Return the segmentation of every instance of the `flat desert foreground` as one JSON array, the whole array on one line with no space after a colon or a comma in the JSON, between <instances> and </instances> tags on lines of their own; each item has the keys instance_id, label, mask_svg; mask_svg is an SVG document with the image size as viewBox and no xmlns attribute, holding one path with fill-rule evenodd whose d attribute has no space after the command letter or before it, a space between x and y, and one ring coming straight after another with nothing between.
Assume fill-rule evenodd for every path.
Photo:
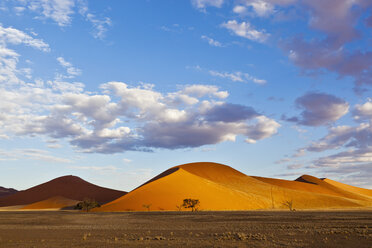
<instances>
[{"instance_id":1,"label":"flat desert foreground","mask_svg":"<svg viewBox=\"0 0 372 248\"><path fill-rule=\"evenodd\" d=\"M49 212L5 212L0 212L0 247L21 247L25 248L38 247L345 247L372 248L372 211L299 211L295 212L283 211L188 212L131 212L109 213L87 213L63 211Z\"/></svg>"}]
</instances>

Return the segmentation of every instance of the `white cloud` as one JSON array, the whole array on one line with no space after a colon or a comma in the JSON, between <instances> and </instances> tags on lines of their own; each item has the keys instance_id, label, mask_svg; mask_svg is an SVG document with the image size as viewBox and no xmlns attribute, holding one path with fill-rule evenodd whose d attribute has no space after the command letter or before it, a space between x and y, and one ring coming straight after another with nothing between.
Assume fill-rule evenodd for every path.
<instances>
[{"instance_id":1,"label":"white cloud","mask_svg":"<svg viewBox=\"0 0 372 248\"><path fill-rule=\"evenodd\" d=\"M42 19L44 20L49 19L56 23L58 26L63 27L68 26L72 24L73 18L76 13L77 12L83 16L86 21L90 22L93 27L92 35L96 38L103 39L108 29L112 24L111 18L104 16L98 16L90 11L88 7L88 1L84 0L41 0L19 1L14 0L22 6L17 6L13 8L17 15L21 15L27 10L36 13L36 19Z\"/></svg>"},{"instance_id":2,"label":"white cloud","mask_svg":"<svg viewBox=\"0 0 372 248\"><path fill-rule=\"evenodd\" d=\"M17 29L11 27L5 28L0 24L0 45L4 46L7 44L12 44L16 45L23 44L49 53L50 49L49 45L42 40L33 38L33 37Z\"/></svg>"},{"instance_id":3,"label":"white cloud","mask_svg":"<svg viewBox=\"0 0 372 248\"><path fill-rule=\"evenodd\" d=\"M71 63L66 61L63 57L58 57L57 60L60 64L62 66L66 68L68 67L72 67L72 64Z\"/></svg>"},{"instance_id":4,"label":"white cloud","mask_svg":"<svg viewBox=\"0 0 372 248\"><path fill-rule=\"evenodd\" d=\"M306 149L302 148L300 149L296 150L298 151L292 156L295 157L302 157L306 155Z\"/></svg>"},{"instance_id":5,"label":"white cloud","mask_svg":"<svg viewBox=\"0 0 372 248\"><path fill-rule=\"evenodd\" d=\"M203 35L202 34L201 39L207 41L209 45L217 47L222 47L222 44L220 42L213 39L207 36Z\"/></svg>"},{"instance_id":6,"label":"white cloud","mask_svg":"<svg viewBox=\"0 0 372 248\"><path fill-rule=\"evenodd\" d=\"M47 147L53 149L57 149L62 148L62 145L58 144L48 144Z\"/></svg>"},{"instance_id":7,"label":"white cloud","mask_svg":"<svg viewBox=\"0 0 372 248\"><path fill-rule=\"evenodd\" d=\"M290 158L283 158L274 162L276 164L281 164L290 162L293 160Z\"/></svg>"},{"instance_id":8,"label":"white cloud","mask_svg":"<svg viewBox=\"0 0 372 248\"><path fill-rule=\"evenodd\" d=\"M219 8L223 5L224 1L225 0L191 0L193 6L199 9L204 9L209 6L211 6Z\"/></svg>"},{"instance_id":9,"label":"white cloud","mask_svg":"<svg viewBox=\"0 0 372 248\"><path fill-rule=\"evenodd\" d=\"M17 6L12 9L16 12L17 15L21 15L26 9L26 8L21 6Z\"/></svg>"},{"instance_id":10,"label":"white cloud","mask_svg":"<svg viewBox=\"0 0 372 248\"><path fill-rule=\"evenodd\" d=\"M29 10L35 11L41 14L44 18L51 19L56 22L59 26L66 26L70 24L72 20L72 17L71 17L74 13L74 8L75 4L74 0L32 0L27 5Z\"/></svg>"},{"instance_id":11,"label":"white cloud","mask_svg":"<svg viewBox=\"0 0 372 248\"><path fill-rule=\"evenodd\" d=\"M291 170L303 168L304 165L300 163L295 163L297 164L291 164L287 165L287 169Z\"/></svg>"},{"instance_id":12,"label":"white cloud","mask_svg":"<svg viewBox=\"0 0 372 248\"><path fill-rule=\"evenodd\" d=\"M72 166L70 167L71 169L84 170L99 172L114 172L118 170L118 168L114 166L110 165L111 166Z\"/></svg>"},{"instance_id":13,"label":"white cloud","mask_svg":"<svg viewBox=\"0 0 372 248\"><path fill-rule=\"evenodd\" d=\"M358 104L356 105L354 110L353 111L354 119L359 120L372 120L372 101L370 100L363 104Z\"/></svg>"},{"instance_id":14,"label":"white cloud","mask_svg":"<svg viewBox=\"0 0 372 248\"><path fill-rule=\"evenodd\" d=\"M317 141L312 143L311 145L307 147L307 150L312 151L316 151L316 152L328 150L333 149L340 148L344 146L349 147L363 148L367 147L372 146L372 142L370 137L372 136L372 128L370 123L362 123L357 126L353 127L349 126L339 126L330 128L327 135Z\"/></svg>"},{"instance_id":15,"label":"white cloud","mask_svg":"<svg viewBox=\"0 0 372 248\"><path fill-rule=\"evenodd\" d=\"M216 77L226 78L232 81L237 82L244 82L251 81L257 84L264 84L268 81L261 79L259 79L250 75L251 74L240 72L235 72L231 73L225 72L220 72L212 70L211 71L210 69L209 74Z\"/></svg>"},{"instance_id":16,"label":"white cloud","mask_svg":"<svg viewBox=\"0 0 372 248\"><path fill-rule=\"evenodd\" d=\"M266 41L270 35L264 30L259 31L253 28L249 22L243 22L239 23L235 20L231 20L220 25L225 28L226 28L231 31L236 35L250 40L262 43Z\"/></svg>"},{"instance_id":17,"label":"white cloud","mask_svg":"<svg viewBox=\"0 0 372 248\"><path fill-rule=\"evenodd\" d=\"M72 163L73 161L69 159L59 157L52 155L47 151L42 150L38 149L17 149L9 150L11 149L4 150L0 149L0 160L6 161L19 160L34 160L50 162L57 163Z\"/></svg>"},{"instance_id":18,"label":"white cloud","mask_svg":"<svg viewBox=\"0 0 372 248\"><path fill-rule=\"evenodd\" d=\"M264 17L265 17L273 13L274 11L274 6L270 1L264 0L247 0L244 2L246 7L251 8L257 16ZM239 5L234 8L234 12L239 13L243 13L248 10L246 9L248 8L242 9L245 7Z\"/></svg>"},{"instance_id":19,"label":"white cloud","mask_svg":"<svg viewBox=\"0 0 372 248\"><path fill-rule=\"evenodd\" d=\"M76 76L81 75L81 70L75 67L69 62L68 62L62 57L58 57L57 60L62 67L66 68L66 71L69 76L67 77L72 78Z\"/></svg>"},{"instance_id":20,"label":"white cloud","mask_svg":"<svg viewBox=\"0 0 372 248\"><path fill-rule=\"evenodd\" d=\"M94 14L89 13L86 15L86 19L91 22L94 28L93 36L96 38L103 39L105 36L106 31L107 33L108 27L112 25L112 22L110 18L109 17L105 17L100 19L95 16Z\"/></svg>"},{"instance_id":21,"label":"white cloud","mask_svg":"<svg viewBox=\"0 0 372 248\"><path fill-rule=\"evenodd\" d=\"M246 141L249 143L253 143L252 140L257 141L257 140L261 140L272 136L278 132L278 129L281 125L274 120L262 115L263 116L260 116L256 117L255 123L254 123L247 128L246 135L250 138Z\"/></svg>"},{"instance_id":22,"label":"white cloud","mask_svg":"<svg viewBox=\"0 0 372 248\"><path fill-rule=\"evenodd\" d=\"M247 10L248 9L244 6L240 5L236 5L233 9L233 12L238 14L242 14L246 12Z\"/></svg>"},{"instance_id":23,"label":"white cloud","mask_svg":"<svg viewBox=\"0 0 372 248\"><path fill-rule=\"evenodd\" d=\"M329 167L352 166L361 163L371 163L372 161L372 148L367 148L369 149L364 149L356 150L352 149L348 151L337 153L337 154L325 157L319 159L314 162L314 165L320 167Z\"/></svg>"},{"instance_id":24,"label":"white cloud","mask_svg":"<svg viewBox=\"0 0 372 248\"><path fill-rule=\"evenodd\" d=\"M194 84L196 85L189 85L184 88L181 92L187 95L194 96L198 97L199 98L203 97L207 95L209 96L213 96L222 99L229 97L227 96L229 95L227 91L219 91L219 89L217 86L209 85L200 85Z\"/></svg>"},{"instance_id":25,"label":"white cloud","mask_svg":"<svg viewBox=\"0 0 372 248\"><path fill-rule=\"evenodd\" d=\"M50 51L49 45L40 39L36 39L20 30L11 27L5 28L0 24L0 82L2 83L2 87L6 87L13 84L19 84L23 83L22 77L27 79L31 79L31 74L32 70L29 68L19 68L17 67L19 60L20 55L15 51L7 47L10 45L25 45L46 52Z\"/></svg>"},{"instance_id":26,"label":"white cloud","mask_svg":"<svg viewBox=\"0 0 372 248\"><path fill-rule=\"evenodd\" d=\"M102 39L104 38L109 26L111 26L112 22L110 18L108 17L98 17L89 10L88 6L88 2L85 0L78 0L79 9L79 13L83 16L84 16L86 20L90 22L93 26L94 30L92 33L95 38Z\"/></svg>"},{"instance_id":27,"label":"white cloud","mask_svg":"<svg viewBox=\"0 0 372 248\"><path fill-rule=\"evenodd\" d=\"M19 71L17 67L18 60L19 54L12 50L4 47L0 47L0 82L4 84L21 83L19 82L23 81L18 78Z\"/></svg>"},{"instance_id":28,"label":"white cloud","mask_svg":"<svg viewBox=\"0 0 372 248\"><path fill-rule=\"evenodd\" d=\"M124 163L130 163L133 161L130 159L124 158L122 159Z\"/></svg>"},{"instance_id":29,"label":"white cloud","mask_svg":"<svg viewBox=\"0 0 372 248\"><path fill-rule=\"evenodd\" d=\"M9 139L9 136L4 134L0 134L0 139ZM1 123L1 122L0 121L0 123Z\"/></svg>"}]
</instances>

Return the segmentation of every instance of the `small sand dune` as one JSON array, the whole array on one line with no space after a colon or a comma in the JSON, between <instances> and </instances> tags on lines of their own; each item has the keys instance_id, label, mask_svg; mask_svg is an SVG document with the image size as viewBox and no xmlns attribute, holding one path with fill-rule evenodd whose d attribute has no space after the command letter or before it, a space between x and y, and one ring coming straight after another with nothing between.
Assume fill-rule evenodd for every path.
<instances>
[{"instance_id":1,"label":"small sand dune","mask_svg":"<svg viewBox=\"0 0 372 248\"><path fill-rule=\"evenodd\" d=\"M75 206L79 201L75 200L73 200L60 196L54 196L56 197L52 197L45 200L30 204L23 207L21 209L25 210L30 209L28 210L34 209L32 210L54 209L59 210L64 208L71 207Z\"/></svg>"},{"instance_id":2,"label":"small sand dune","mask_svg":"<svg viewBox=\"0 0 372 248\"><path fill-rule=\"evenodd\" d=\"M272 185L276 187L280 187L284 189L290 189L299 191L303 191L312 193L323 194L340 197L349 198L354 200L367 201L372 200L366 195L356 194L341 187L338 187L334 185L330 184L326 181L309 175L303 175L294 181L285 180L259 177L253 177L259 180Z\"/></svg>"},{"instance_id":3,"label":"small sand dune","mask_svg":"<svg viewBox=\"0 0 372 248\"><path fill-rule=\"evenodd\" d=\"M285 202L292 201L295 209L339 209L372 207L372 198L367 194L359 194L311 176L305 175L294 181L283 180L248 176L228 166L221 164L204 162L187 164L173 167L127 194L93 211L118 211L177 210L185 198L200 199L200 210L239 210L262 209L286 209ZM366 190L366 192L372 192L372 190Z\"/></svg>"},{"instance_id":4,"label":"small sand dune","mask_svg":"<svg viewBox=\"0 0 372 248\"><path fill-rule=\"evenodd\" d=\"M15 211L20 210L25 206L23 205L16 205L14 206L0 207L0 211Z\"/></svg>"}]
</instances>

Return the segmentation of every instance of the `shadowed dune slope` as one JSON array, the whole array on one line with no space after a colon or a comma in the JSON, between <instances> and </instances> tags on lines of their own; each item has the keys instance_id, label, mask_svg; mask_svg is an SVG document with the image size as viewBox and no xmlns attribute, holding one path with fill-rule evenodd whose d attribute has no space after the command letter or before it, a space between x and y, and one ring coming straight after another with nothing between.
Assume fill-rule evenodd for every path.
<instances>
[{"instance_id":1,"label":"shadowed dune slope","mask_svg":"<svg viewBox=\"0 0 372 248\"><path fill-rule=\"evenodd\" d=\"M17 193L18 191L12 188L8 188L0 187L0 197L3 197Z\"/></svg>"},{"instance_id":2,"label":"shadowed dune slope","mask_svg":"<svg viewBox=\"0 0 372 248\"><path fill-rule=\"evenodd\" d=\"M56 197L52 197L45 200L30 204L23 207L20 209L62 209L68 207L74 206L80 201L74 200L59 196L54 196Z\"/></svg>"},{"instance_id":3,"label":"shadowed dune slope","mask_svg":"<svg viewBox=\"0 0 372 248\"><path fill-rule=\"evenodd\" d=\"M171 168L150 180L141 186L125 195L94 210L95 211L142 211L147 210L143 205L150 205L150 210L177 210L177 206L180 206L184 198L192 198L200 200L200 210L236 210L284 208L283 202L293 200L294 208L305 209L346 208L372 206L372 198L349 198L337 193L326 187L305 182L278 180L269 181L268 179L248 176L228 166L215 163L202 162L181 165Z\"/></svg>"},{"instance_id":4,"label":"shadowed dune slope","mask_svg":"<svg viewBox=\"0 0 372 248\"><path fill-rule=\"evenodd\" d=\"M21 205L26 205L37 202L45 200L52 197L59 196L74 200L82 200L86 198L96 199L95 200L101 203L106 203L118 198L126 194L126 192L100 187L96 185L89 183L78 177L74 176L63 176L42 184L36 186L26 190L17 192L17 193L9 196L0 198L0 207L6 206Z\"/></svg>"}]
</instances>

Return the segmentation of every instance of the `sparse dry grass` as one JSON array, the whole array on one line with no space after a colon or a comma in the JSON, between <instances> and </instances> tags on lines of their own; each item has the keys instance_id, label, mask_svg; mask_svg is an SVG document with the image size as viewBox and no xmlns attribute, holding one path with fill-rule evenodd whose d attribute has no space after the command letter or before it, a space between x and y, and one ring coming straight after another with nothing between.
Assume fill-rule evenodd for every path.
<instances>
[{"instance_id":1,"label":"sparse dry grass","mask_svg":"<svg viewBox=\"0 0 372 248\"><path fill-rule=\"evenodd\" d=\"M173 247L347 247L370 248L372 243L372 221L370 217L372 212L299 212L291 213L287 211L275 212L197 212L195 213L174 211L176 212L155 212L103 213L45 212L0 212L0 247L57 247L164 247L168 246Z\"/></svg>"}]
</instances>

